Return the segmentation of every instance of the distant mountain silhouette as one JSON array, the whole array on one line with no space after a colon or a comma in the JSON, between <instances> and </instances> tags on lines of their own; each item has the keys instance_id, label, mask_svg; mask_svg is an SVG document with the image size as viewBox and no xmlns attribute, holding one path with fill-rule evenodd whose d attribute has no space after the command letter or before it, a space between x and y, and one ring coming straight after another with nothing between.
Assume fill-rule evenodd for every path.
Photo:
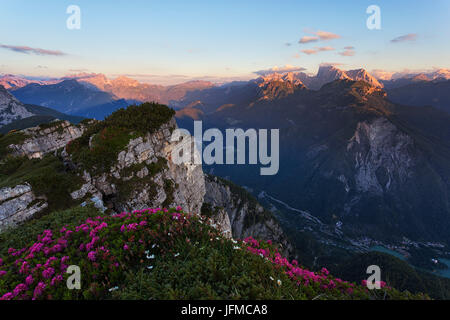
<instances>
[{"instance_id":1,"label":"distant mountain silhouette","mask_svg":"<svg viewBox=\"0 0 450 320\"><path fill-rule=\"evenodd\" d=\"M450 80L436 80L432 81L418 81L399 87L388 90L388 97L391 101L402 104L414 106L433 106L448 112L450 113Z\"/></svg>"}]
</instances>

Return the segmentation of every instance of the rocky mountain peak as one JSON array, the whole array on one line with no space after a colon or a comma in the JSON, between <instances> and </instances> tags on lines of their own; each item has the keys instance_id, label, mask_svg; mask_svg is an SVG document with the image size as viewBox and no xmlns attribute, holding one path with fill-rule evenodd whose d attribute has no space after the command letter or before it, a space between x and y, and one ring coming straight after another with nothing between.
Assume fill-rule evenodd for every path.
<instances>
[{"instance_id":1,"label":"rocky mountain peak","mask_svg":"<svg viewBox=\"0 0 450 320\"><path fill-rule=\"evenodd\" d=\"M133 87L137 87L139 86L139 82L138 81L122 75L112 80L111 83L115 86L122 86Z\"/></svg>"},{"instance_id":2,"label":"rocky mountain peak","mask_svg":"<svg viewBox=\"0 0 450 320\"><path fill-rule=\"evenodd\" d=\"M7 89L14 89L23 87L31 83L44 84L53 84L60 81L55 79L45 80L31 79L27 77L9 74L5 74L0 76L0 85L4 86Z\"/></svg>"},{"instance_id":3,"label":"rocky mountain peak","mask_svg":"<svg viewBox=\"0 0 450 320\"><path fill-rule=\"evenodd\" d=\"M341 70L334 66L330 65L323 65L319 67L318 72L316 76L316 78L323 82L330 82L335 80L350 79L350 77L344 72L346 71Z\"/></svg>"},{"instance_id":4,"label":"rocky mountain peak","mask_svg":"<svg viewBox=\"0 0 450 320\"><path fill-rule=\"evenodd\" d=\"M376 78L369 74L366 70L361 68L362 69L358 69L346 71L346 75L351 79L355 81L363 81L368 83L373 86L377 87L382 88L383 86Z\"/></svg>"},{"instance_id":5,"label":"rocky mountain peak","mask_svg":"<svg viewBox=\"0 0 450 320\"><path fill-rule=\"evenodd\" d=\"M0 126L5 125L17 120L29 117L34 115L33 113L29 112L21 102L20 102L1 85L0 86Z\"/></svg>"},{"instance_id":6,"label":"rocky mountain peak","mask_svg":"<svg viewBox=\"0 0 450 320\"><path fill-rule=\"evenodd\" d=\"M98 89L103 91L106 90L107 86L110 85L110 81L104 74L96 73L78 73L80 74L76 74L65 77L64 79L73 79L83 84L88 85L91 87L94 87Z\"/></svg>"},{"instance_id":7,"label":"rocky mountain peak","mask_svg":"<svg viewBox=\"0 0 450 320\"><path fill-rule=\"evenodd\" d=\"M267 75L261 77L256 80L256 82L260 91L259 93L260 99L269 100L285 97L293 93L297 90L306 88L302 81L298 79L294 73L290 72L282 74L278 73L274 73Z\"/></svg>"}]
</instances>

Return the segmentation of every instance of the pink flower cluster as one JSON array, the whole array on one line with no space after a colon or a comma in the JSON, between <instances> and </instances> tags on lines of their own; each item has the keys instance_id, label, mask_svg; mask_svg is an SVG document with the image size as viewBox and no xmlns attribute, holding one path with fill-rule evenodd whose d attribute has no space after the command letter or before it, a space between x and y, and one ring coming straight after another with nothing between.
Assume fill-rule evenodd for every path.
<instances>
[{"instance_id":1,"label":"pink flower cluster","mask_svg":"<svg viewBox=\"0 0 450 320\"><path fill-rule=\"evenodd\" d=\"M69 258L68 255L58 259L54 254L62 252L67 247L68 237L65 235L53 240L53 235L51 230L44 230L42 234L37 237L37 242L33 243L30 247L18 250L11 248L7 251L11 257L20 257L15 260L13 265L17 268L17 274L22 275L25 282L17 284L13 290L2 295L0 300L8 300L16 298L23 299L31 298L36 299L40 298L43 294L48 285L53 286L62 280L67 267L65 263ZM33 259L38 256L42 258L47 257L44 263L33 264ZM34 284L34 289L31 297L27 295L27 291L33 287ZM8 273L4 271L0 273L4 276ZM37 279L42 279L42 281L37 281ZM46 279L49 283L45 284ZM8 271L13 273L15 271ZM0 259L3 263L3 259Z\"/></svg>"},{"instance_id":2,"label":"pink flower cluster","mask_svg":"<svg viewBox=\"0 0 450 320\"><path fill-rule=\"evenodd\" d=\"M301 285L306 287L312 285L317 285L323 290L331 290L338 289L342 292L346 292L348 294L353 294L353 288L355 285L342 280L338 278L332 278L329 276L329 272L326 268L322 268L320 272L314 272L306 269L299 266L297 261L293 260L290 262L280 254L276 248L271 247L272 242L270 240L266 242L268 246L265 249L263 243L251 237L248 237L242 241L247 245L247 250L253 254L257 254L269 260L278 268L284 268L286 275L299 286Z\"/></svg>"},{"instance_id":3,"label":"pink flower cluster","mask_svg":"<svg viewBox=\"0 0 450 320\"><path fill-rule=\"evenodd\" d=\"M37 241L29 246L21 249L9 248L8 253L9 267L6 268L4 259L0 258L0 277L10 276L22 278L22 282L16 285L14 289L0 296L0 300L21 299L37 299L50 297L47 290L63 283L65 274L71 260L71 253L79 259L84 256L94 269L98 268L100 262L104 263L112 270L120 266L118 261L107 246L105 239L102 235L102 231L109 228L108 222L115 223L115 219L126 221L132 219L138 218L138 222L123 223L120 228L121 233L139 231L147 225L146 218L150 215L162 212L168 213L170 210L158 208L137 210L131 213L125 212L109 217L88 218L84 223L69 230L67 226L62 227L56 235L50 230L44 230L42 234L37 237ZM132 242L127 243L127 238L143 246L142 239L134 239L133 235L126 234L121 247L124 253L131 251ZM182 218L182 207L177 207L176 212L170 211L172 218L177 220ZM72 246L69 251L69 242Z\"/></svg>"}]
</instances>

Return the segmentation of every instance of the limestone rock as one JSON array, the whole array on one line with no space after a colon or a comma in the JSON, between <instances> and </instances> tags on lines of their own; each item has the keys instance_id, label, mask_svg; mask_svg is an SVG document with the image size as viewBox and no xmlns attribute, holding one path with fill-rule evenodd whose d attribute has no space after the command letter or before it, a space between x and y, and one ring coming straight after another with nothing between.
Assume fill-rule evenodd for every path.
<instances>
[{"instance_id":1,"label":"limestone rock","mask_svg":"<svg viewBox=\"0 0 450 320\"><path fill-rule=\"evenodd\" d=\"M36 127L26 129L21 131L28 137L22 144L16 145L10 145L10 149L12 150L12 154L18 156L26 156L29 158L42 158L47 153L63 148L71 141L81 136L85 128L83 125L74 126L67 121L57 121L50 123L54 125L47 128L43 129L38 126Z\"/></svg>"},{"instance_id":2,"label":"limestone rock","mask_svg":"<svg viewBox=\"0 0 450 320\"><path fill-rule=\"evenodd\" d=\"M83 177L85 182L81 189L72 193L72 198L77 199L84 197L87 193L94 194L103 200L107 206L116 211L126 211L137 210L152 207L167 207L182 206L185 211L199 213L201 208L205 192L205 184L203 172L200 164L186 163L177 164L172 161L172 152L176 146L177 142L171 142L172 131L177 128L175 120L171 119L168 123L161 126L156 132L130 140L125 149L119 153L116 161L108 172L93 176L86 172ZM159 172L151 174L146 166L158 164L160 160L166 163ZM124 191L119 189L124 182L129 182ZM133 167L139 167L134 173ZM125 190L127 194L124 200Z\"/></svg>"},{"instance_id":3,"label":"limestone rock","mask_svg":"<svg viewBox=\"0 0 450 320\"><path fill-rule=\"evenodd\" d=\"M28 183L23 185L18 185L12 188L8 187L0 189L0 232L9 227L12 227L30 218L35 214L47 208L48 204L44 200L39 201L35 196L30 185Z\"/></svg>"},{"instance_id":4,"label":"limestone rock","mask_svg":"<svg viewBox=\"0 0 450 320\"><path fill-rule=\"evenodd\" d=\"M217 213L213 215L212 220L217 222L219 229L227 230L231 229L232 237L238 239L242 239L250 236L261 239L273 241L281 245L284 252L289 255L294 254L294 249L292 245L286 237L278 223L270 212L266 211L256 200L249 195L249 197L241 197L247 192L233 192L234 190L222 180L216 177L207 175L206 178L206 192L204 202L217 209ZM223 216L224 211L227 215L228 219ZM232 188L240 188L237 185Z\"/></svg>"}]
</instances>

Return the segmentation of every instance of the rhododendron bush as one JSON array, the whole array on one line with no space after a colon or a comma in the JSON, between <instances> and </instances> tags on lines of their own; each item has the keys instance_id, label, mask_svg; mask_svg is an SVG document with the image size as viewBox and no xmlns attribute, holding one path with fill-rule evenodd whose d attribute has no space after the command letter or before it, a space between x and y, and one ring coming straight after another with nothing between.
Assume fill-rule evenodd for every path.
<instances>
[{"instance_id":1,"label":"rhododendron bush","mask_svg":"<svg viewBox=\"0 0 450 320\"><path fill-rule=\"evenodd\" d=\"M35 242L23 248L9 248L8 253L0 258L0 298L4 300L15 299L184 299L208 298L245 299L321 299L424 298L420 295L413 295L390 288L383 283L381 290L369 290L364 286L332 277L325 268L318 272L312 272L301 267L297 261L289 261L281 255L272 243L249 238L239 241L225 238L209 224L207 218L184 213L179 207L175 209L148 209L108 216L89 217L83 224L72 226L67 224L55 229L42 230ZM79 266L81 273L81 289L68 289L67 281L70 276L66 271L72 265Z\"/></svg>"}]
</instances>

